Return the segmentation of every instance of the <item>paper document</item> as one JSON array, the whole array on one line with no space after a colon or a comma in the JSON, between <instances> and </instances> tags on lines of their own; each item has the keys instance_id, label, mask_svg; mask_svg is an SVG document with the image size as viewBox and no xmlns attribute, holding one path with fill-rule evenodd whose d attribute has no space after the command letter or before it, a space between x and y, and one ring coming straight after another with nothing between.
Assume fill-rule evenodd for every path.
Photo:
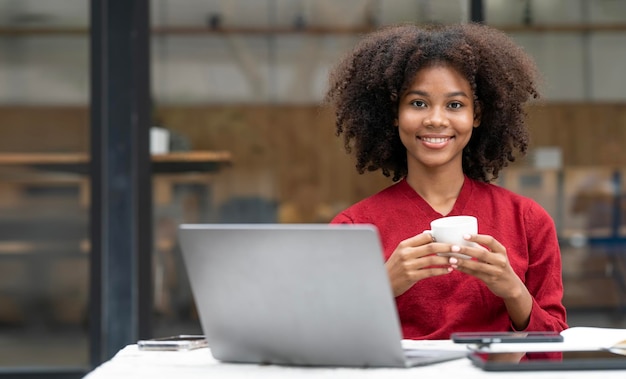
<instances>
[{"instance_id":1,"label":"paper document","mask_svg":"<svg viewBox=\"0 0 626 379\"><path fill-rule=\"evenodd\" d=\"M563 342L523 343L494 343L487 345L467 345L471 350L489 352L544 352L569 351L610 350L615 353L626 355L626 329L594 327L573 327L563 331L560 333L564 338Z\"/></svg>"},{"instance_id":2,"label":"paper document","mask_svg":"<svg viewBox=\"0 0 626 379\"><path fill-rule=\"evenodd\" d=\"M565 342L580 343L594 346L600 349L623 350L623 354L626 354L626 329L612 328L586 327L573 327L563 331L560 333L564 338Z\"/></svg>"}]
</instances>

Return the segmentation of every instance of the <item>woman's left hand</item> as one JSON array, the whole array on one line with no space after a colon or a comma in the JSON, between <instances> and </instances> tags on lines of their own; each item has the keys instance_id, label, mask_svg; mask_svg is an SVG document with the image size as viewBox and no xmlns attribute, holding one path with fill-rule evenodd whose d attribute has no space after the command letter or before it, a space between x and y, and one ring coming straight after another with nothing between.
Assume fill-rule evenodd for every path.
<instances>
[{"instance_id":1,"label":"woman's left hand","mask_svg":"<svg viewBox=\"0 0 626 379\"><path fill-rule=\"evenodd\" d=\"M452 245L451 252L467 255L475 259L465 259L453 257L449 257L449 263L453 269L469 274L483 281L494 294L504 299L513 298L517 298L526 288L511 266L508 259L506 249L501 243L491 236L478 234L470 236L466 239L481 245L476 247L458 246Z\"/></svg>"},{"instance_id":2,"label":"woman's left hand","mask_svg":"<svg viewBox=\"0 0 626 379\"><path fill-rule=\"evenodd\" d=\"M529 323L533 304L533 298L524 284L514 271L509 262L506 249L501 243L491 236L478 234L469 236L465 239L481 245L476 247L456 246L451 246L451 252L468 255L474 259L465 259L450 257L449 262L452 268L459 271L473 276L483 281L492 292L503 299L512 323L517 330L525 330Z\"/></svg>"}]
</instances>

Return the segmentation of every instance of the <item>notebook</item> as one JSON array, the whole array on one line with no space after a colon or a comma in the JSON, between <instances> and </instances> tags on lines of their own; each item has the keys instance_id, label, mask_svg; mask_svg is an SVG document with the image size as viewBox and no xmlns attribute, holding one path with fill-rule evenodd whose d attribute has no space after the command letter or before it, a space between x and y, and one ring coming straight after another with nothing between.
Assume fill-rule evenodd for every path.
<instances>
[{"instance_id":1,"label":"notebook","mask_svg":"<svg viewBox=\"0 0 626 379\"><path fill-rule=\"evenodd\" d=\"M213 356L220 361L303 366L382 367L410 367L465 357L467 353L462 351L410 350L402 349L400 324L384 264L377 228L366 225L283 224L183 224L178 228L183 257L202 328Z\"/></svg>"}]
</instances>

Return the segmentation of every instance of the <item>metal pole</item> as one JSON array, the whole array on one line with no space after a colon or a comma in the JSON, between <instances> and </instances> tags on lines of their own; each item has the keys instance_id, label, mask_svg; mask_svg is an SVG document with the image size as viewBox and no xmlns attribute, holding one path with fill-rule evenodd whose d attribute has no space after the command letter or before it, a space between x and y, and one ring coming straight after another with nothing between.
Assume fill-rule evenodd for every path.
<instances>
[{"instance_id":1,"label":"metal pole","mask_svg":"<svg viewBox=\"0 0 626 379\"><path fill-rule=\"evenodd\" d=\"M480 23L484 23L485 19L484 18L484 5L482 0L470 0L470 21L473 22Z\"/></svg>"},{"instance_id":2,"label":"metal pole","mask_svg":"<svg viewBox=\"0 0 626 379\"><path fill-rule=\"evenodd\" d=\"M150 334L151 290L152 219L151 171L149 147L150 101L149 36L149 0L127 0L121 1L91 0L91 225L90 358L93 366L111 358L122 347Z\"/></svg>"}]
</instances>

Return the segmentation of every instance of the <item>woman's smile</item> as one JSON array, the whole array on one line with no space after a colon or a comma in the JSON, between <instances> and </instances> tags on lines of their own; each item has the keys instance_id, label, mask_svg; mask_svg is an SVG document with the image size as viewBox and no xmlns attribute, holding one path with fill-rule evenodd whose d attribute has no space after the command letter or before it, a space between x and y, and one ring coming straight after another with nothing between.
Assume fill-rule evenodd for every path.
<instances>
[{"instance_id":1,"label":"woman's smile","mask_svg":"<svg viewBox=\"0 0 626 379\"><path fill-rule=\"evenodd\" d=\"M437 148L437 149L445 147L450 140L455 137L445 136L440 137L422 136L418 136L417 138L422 141L422 142L426 147L433 148Z\"/></svg>"}]
</instances>

